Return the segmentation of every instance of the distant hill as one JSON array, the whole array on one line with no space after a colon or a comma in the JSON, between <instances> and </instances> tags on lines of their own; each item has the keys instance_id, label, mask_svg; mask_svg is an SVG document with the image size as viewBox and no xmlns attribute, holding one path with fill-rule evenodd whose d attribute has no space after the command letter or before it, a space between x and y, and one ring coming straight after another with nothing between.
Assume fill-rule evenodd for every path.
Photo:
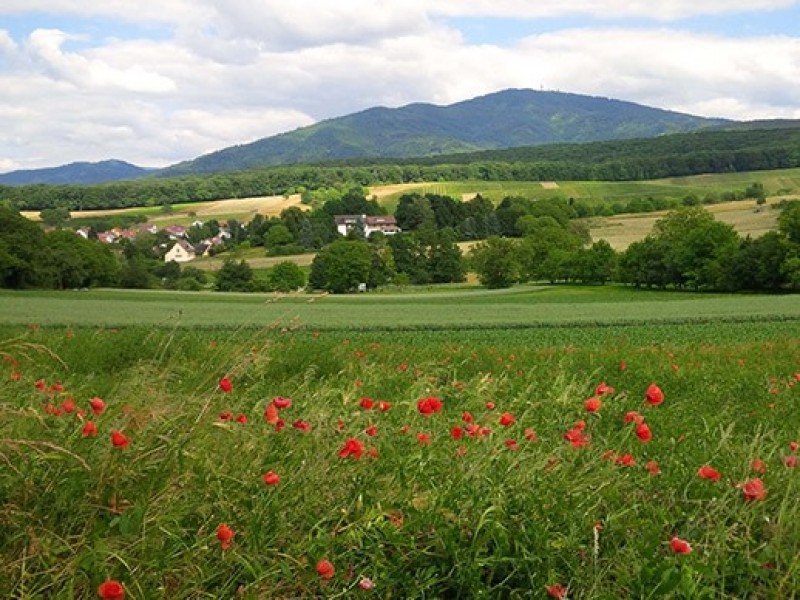
<instances>
[{"instance_id":1,"label":"distant hill","mask_svg":"<svg viewBox=\"0 0 800 600\"><path fill-rule=\"evenodd\" d=\"M58 184L91 184L122 180L139 178L152 173L151 169L142 168L120 160L106 160L99 162L76 162L57 167L29 170L18 170L0 175L0 185Z\"/></svg>"},{"instance_id":2,"label":"distant hill","mask_svg":"<svg viewBox=\"0 0 800 600\"><path fill-rule=\"evenodd\" d=\"M733 123L722 119L710 119L658 109L618 100L567 93L527 90L506 90L447 106L417 103L394 109L376 108L325 121L287 133L224 149L162 170L158 175L165 176L239 170L263 166L323 162L366 157L376 158L387 157L397 158L418 157L524 146L652 137L667 134L720 126Z\"/></svg>"}]
</instances>

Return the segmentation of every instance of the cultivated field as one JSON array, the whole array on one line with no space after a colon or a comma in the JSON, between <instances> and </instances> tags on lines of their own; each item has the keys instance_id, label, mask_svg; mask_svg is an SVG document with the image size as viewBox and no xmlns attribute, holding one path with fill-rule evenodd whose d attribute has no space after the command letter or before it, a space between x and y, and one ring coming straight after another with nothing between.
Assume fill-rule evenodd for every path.
<instances>
[{"instance_id":1,"label":"cultivated field","mask_svg":"<svg viewBox=\"0 0 800 600\"><path fill-rule=\"evenodd\" d=\"M725 297L576 287L474 292L454 287L441 292L316 299L311 303L286 298L141 292L3 293L0 297L0 495L0 598L92 598L103 581L118 581L130 598L477 598L795 598L800 585L800 473L797 469L800 389L800 308L788 297ZM442 330L433 330L430 312L437 310Z\"/></svg>"},{"instance_id":2,"label":"cultivated field","mask_svg":"<svg viewBox=\"0 0 800 600\"><path fill-rule=\"evenodd\" d=\"M306 207L300 203L300 194L287 196L271 196L244 198L236 198L197 203L172 205L172 212L164 213L161 207L134 208L106 210L74 211L70 212L71 218L82 218L101 217L130 214L142 214L148 216L148 222L188 224L197 219L201 220L215 218L219 220L230 219L249 221L258 213L267 217L278 216L284 209L295 206L305 209ZM32 220L39 220L39 211L22 211L22 215Z\"/></svg>"},{"instance_id":3,"label":"cultivated field","mask_svg":"<svg viewBox=\"0 0 800 600\"><path fill-rule=\"evenodd\" d=\"M731 202L709 205L705 207L717 220L732 225L741 236L758 237L769 231L777 230L777 219L779 212L773 208L781 199L773 198L763 206L758 206L753 200ZM651 232L655 223L666 215L668 211L637 214L625 214L612 217L589 218L590 232L593 240L607 240L615 250L623 251L632 243L643 238Z\"/></svg>"}]
</instances>

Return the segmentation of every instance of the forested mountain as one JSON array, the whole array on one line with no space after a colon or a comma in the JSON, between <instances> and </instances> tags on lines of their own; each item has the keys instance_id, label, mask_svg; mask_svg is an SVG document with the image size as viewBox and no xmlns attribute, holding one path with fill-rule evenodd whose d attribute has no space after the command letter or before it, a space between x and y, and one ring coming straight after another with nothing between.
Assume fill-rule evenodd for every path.
<instances>
[{"instance_id":1,"label":"forested mountain","mask_svg":"<svg viewBox=\"0 0 800 600\"><path fill-rule=\"evenodd\" d=\"M725 120L704 118L648 107L624 101L559 92L524 90L507 90L446 106L417 103L394 109L380 107L325 121L287 133L224 149L162 170L159 175L166 176L239 170L262 166L319 162L364 157L416 157L545 144L652 137L664 134L688 131L727 124Z\"/></svg>"},{"instance_id":2,"label":"forested mountain","mask_svg":"<svg viewBox=\"0 0 800 600\"><path fill-rule=\"evenodd\" d=\"M729 131L715 129L661 136L655 138L529 147L412 159L354 159L319 165L276 166L242 171L167 178L148 177L133 181L112 182L96 185L58 185L0 186L0 201L19 210L39 210L58 207L76 210L158 205L252 196L275 195L325 189L413 182L474 180L495 181L630 181L709 173L724 173L800 167L800 132L799 128Z\"/></svg>"},{"instance_id":3,"label":"forested mountain","mask_svg":"<svg viewBox=\"0 0 800 600\"><path fill-rule=\"evenodd\" d=\"M18 170L0 175L0 185L56 184L90 184L121 180L139 178L153 171L119 160L106 160L99 162L75 162L58 167L29 170Z\"/></svg>"}]
</instances>

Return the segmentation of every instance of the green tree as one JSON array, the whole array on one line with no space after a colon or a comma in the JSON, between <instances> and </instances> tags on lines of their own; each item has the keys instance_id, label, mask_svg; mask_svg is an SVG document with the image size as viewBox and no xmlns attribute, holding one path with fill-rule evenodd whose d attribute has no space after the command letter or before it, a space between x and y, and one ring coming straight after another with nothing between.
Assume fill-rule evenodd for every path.
<instances>
[{"instance_id":1,"label":"green tree","mask_svg":"<svg viewBox=\"0 0 800 600\"><path fill-rule=\"evenodd\" d=\"M339 240L327 246L320 251L313 260L308 284L314 289L321 289L336 293L343 293L356 290L360 284L369 282L372 265L372 253L369 243L347 240Z\"/></svg>"},{"instance_id":2,"label":"green tree","mask_svg":"<svg viewBox=\"0 0 800 600\"><path fill-rule=\"evenodd\" d=\"M50 208L42 210L39 214L40 218L44 224L50 227L62 227L70 218L70 211L66 208L58 207L56 208Z\"/></svg>"},{"instance_id":3,"label":"green tree","mask_svg":"<svg viewBox=\"0 0 800 600\"><path fill-rule=\"evenodd\" d=\"M43 263L43 249L45 245L44 234L38 225L23 217L18 212L0 206L0 278L0 286L11 288L22 288L42 286L49 286L48 276Z\"/></svg>"},{"instance_id":4,"label":"green tree","mask_svg":"<svg viewBox=\"0 0 800 600\"><path fill-rule=\"evenodd\" d=\"M481 283L491 289L511 287L519 278L520 266L517 256L518 256L517 243L513 240L505 238L492 237L476 245L471 252L471 261Z\"/></svg>"},{"instance_id":5,"label":"green tree","mask_svg":"<svg viewBox=\"0 0 800 600\"><path fill-rule=\"evenodd\" d=\"M224 261L222 266L217 273L215 286L218 291L251 291L253 284L253 273L251 267L243 260L237 262L229 258Z\"/></svg>"},{"instance_id":6,"label":"green tree","mask_svg":"<svg viewBox=\"0 0 800 600\"><path fill-rule=\"evenodd\" d=\"M306 275L302 268L295 263L289 261L285 261L277 264L268 271L267 278L267 286L270 291L289 292L294 291L305 286L306 282Z\"/></svg>"},{"instance_id":7,"label":"green tree","mask_svg":"<svg viewBox=\"0 0 800 600\"><path fill-rule=\"evenodd\" d=\"M800 244L800 201L795 200L784 205L778 218L779 230L788 240L794 244Z\"/></svg>"},{"instance_id":8,"label":"green tree","mask_svg":"<svg viewBox=\"0 0 800 600\"><path fill-rule=\"evenodd\" d=\"M433 283L452 283L464 281L466 276L464 262L462 253L456 242L456 236L454 231L450 228L441 230L430 250L429 257L429 272Z\"/></svg>"}]
</instances>

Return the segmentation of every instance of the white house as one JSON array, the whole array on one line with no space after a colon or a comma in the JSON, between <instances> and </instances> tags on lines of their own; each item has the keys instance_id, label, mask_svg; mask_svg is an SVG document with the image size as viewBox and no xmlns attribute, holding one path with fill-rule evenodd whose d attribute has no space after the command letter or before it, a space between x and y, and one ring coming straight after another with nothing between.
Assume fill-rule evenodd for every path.
<instances>
[{"instance_id":1,"label":"white house","mask_svg":"<svg viewBox=\"0 0 800 600\"><path fill-rule=\"evenodd\" d=\"M196 257L195 251L191 244L190 244L184 240L178 240L170 250L165 254L164 258L165 262L175 261L179 263L191 261Z\"/></svg>"},{"instance_id":2,"label":"white house","mask_svg":"<svg viewBox=\"0 0 800 600\"><path fill-rule=\"evenodd\" d=\"M341 235L345 236L362 222L363 224L365 237L369 237L373 232L380 232L386 235L392 235L400 232L401 230L397 225L395 217L392 215L369 216L365 215L339 215L334 217L335 223L337 230Z\"/></svg>"}]
</instances>

